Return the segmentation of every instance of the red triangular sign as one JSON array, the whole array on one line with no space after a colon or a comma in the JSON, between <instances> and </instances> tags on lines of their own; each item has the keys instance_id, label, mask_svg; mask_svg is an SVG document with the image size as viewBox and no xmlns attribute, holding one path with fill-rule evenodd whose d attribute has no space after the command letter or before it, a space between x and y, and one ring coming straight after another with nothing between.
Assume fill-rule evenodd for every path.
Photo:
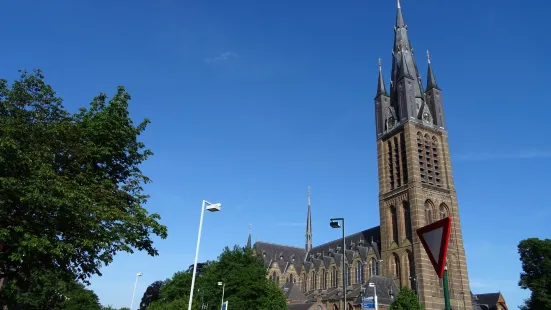
<instances>
[{"instance_id":1,"label":"red triangular sign","mask_svg":"<svg viewBox=\"0 0 551 310\"><path fill-rule=\"evenodd\" d=\"M417 233L421 241L431 262L432 263L439 278L442 278L444 274L449 239L450 235L452 217L448 217L428 225L421 228L417 229Z\"/></svg>"}]
</instances>

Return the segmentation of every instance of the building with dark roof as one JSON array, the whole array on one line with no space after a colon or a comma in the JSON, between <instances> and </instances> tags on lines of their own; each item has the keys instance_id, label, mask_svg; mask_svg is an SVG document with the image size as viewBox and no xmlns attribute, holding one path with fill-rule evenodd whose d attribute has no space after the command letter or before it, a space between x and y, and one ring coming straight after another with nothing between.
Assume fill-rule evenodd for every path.
<instances>
[{"instance_id":1,"label":"building with dark roof","mask_svg":"<svg viewBox=\"0 0 551 310\"><path fill-rule=\"evenodd\" d=\"M501 293L497 291L497 293L473 294L473 310L508 310L505 300Z\"/></svg>"},{"instance_id":2,"label":"building with dark roof","mask_svg":"<svg viewBox=\"0 0 551 310\"><path fill-rule=\"evenodd\" d=\"M400 288L409 287L416 291L426 310L440 310L444 308L442 279L438 277L415 231L420 228L446 217L452 217L451 234L448 246L447 264L448 282L452 309L506 309L505 303L486 296L491 294L471 295L468 273L460 223L457 196L454 185L447 130L444 115L441 89L436 80L428 50L427 55L428 63L426 89L420 76L401 6L398 0L395 26L390 87L388 92L380 59L374 106L376 122L375 135L378 155L379 205L380 226L369 228L345 237L345 244L339 239L317 246L313 242L312 214L309 189L305 247L301 248L264 242L255 242L254 248L257 255L261 255L268 270L268 277L284 290L290 309L345 309L344 294L346 289L346 304L348 309L360 309L362 297L374 296L373 289L367 284L374 283L381 309L385 309L394 299Z\"/></svg>"}]
</instances>

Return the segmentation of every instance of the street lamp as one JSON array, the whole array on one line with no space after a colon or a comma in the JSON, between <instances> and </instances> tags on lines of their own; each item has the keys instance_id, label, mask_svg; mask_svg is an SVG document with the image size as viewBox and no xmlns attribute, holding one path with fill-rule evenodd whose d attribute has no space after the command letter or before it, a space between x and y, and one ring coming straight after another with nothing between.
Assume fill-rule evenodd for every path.
<instances>
[{"instance_id":1,"label":"street lamp","mask_svg":"<svg viewBox=\"0 0 551 310\"><path fill-rule=\"evenodd\" d=\"M348 308L347 305L346 290L347 292L347 279L345 262L346 260L346 252L345 231L344 222L345 222L344 218L333 218L331 219L330 220L330 227L335 228L339 228L342 226L342 234L343 246L342 244L343 252L342 264L343 274L343 294L344 308L345 310ZM340 222L342 222L342 225L341 224Z\"/></svg>"},{"instance_id":2,"label":"street lamp","mask_svg":"<svg viewBox=\"0 0 551 310\"><path fill-rule=\"evenodd\" d=\"M197 265L199 250L200 242L202 227L204 212L205 208L206 209L211 212L216 212L221 210L221 204L217 203L213 204L207 201L203 200L202 203L200 220L198 236L196 248L196 252L195 256L193 272L192 279L190 295L189 300L188 310L192 310L192 305L194 289L196 273Z\"/></svg>"},{"instance_id":3,"label":"street lamp","mask_svg":"<svg viewBox=\"0 0 551 310\"><path fill-rule=\"evenodd\" d=\"M369 287L372 287L374 291L374 299L375 309L378 310L378 301L376 291L376 287L374 283L369 283Z\"/></svg>"},{"instance_id":4,"label":"street lamp","mask_svg":"<svg viewBox=\"0 0 551 310\"><path fill-rule=\"evenodd\" d=\"M218 286L222 286L222 296L221 305L221 309L223 309L224 301L225 285L226 284L222 282L218 282Z\"/></svg>"},{"instance_id":5,"label":"street lamp","mask_svg":"<svg viewBox=\"0 0 551 310\"><path fill-rule=\"evenodd\" d=\"M139 276L140 277L144 275L142 274L144 273L140 272L136 274L136 278L133 292L131 304L130 310L132 310L133 309L133 305L134 301L136 288Z\"/></svg>"}]
</instances>

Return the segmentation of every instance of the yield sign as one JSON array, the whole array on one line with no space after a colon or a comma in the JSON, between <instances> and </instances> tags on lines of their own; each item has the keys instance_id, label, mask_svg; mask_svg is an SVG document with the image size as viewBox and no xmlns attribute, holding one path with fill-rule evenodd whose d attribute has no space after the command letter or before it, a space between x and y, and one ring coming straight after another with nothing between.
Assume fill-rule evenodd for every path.
<instances>
[{"instance_id":1,"label":"yield sign","mask_svg":"<svg viewBox=\"0 0 551 310\"><path fill-rule=\"evenodd\" d=\"M448 217L428 225L417 229L417 233L439 278L443 278L446 260L446 258L451 228L451 217Z\"/></svg>"}]
</instances>

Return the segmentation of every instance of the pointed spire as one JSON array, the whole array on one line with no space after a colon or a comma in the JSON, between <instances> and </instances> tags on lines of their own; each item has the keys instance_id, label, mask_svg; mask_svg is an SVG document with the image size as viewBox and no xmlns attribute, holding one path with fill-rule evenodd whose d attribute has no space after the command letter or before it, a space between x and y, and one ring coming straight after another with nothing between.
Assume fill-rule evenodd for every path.
<instances>
[{"instance_id":1,"label":"pointed spire","mask_svg":"<svg viewBox=\"0 0 551 310\"><path fill-rule=\"evenodd\" d=\"M251 236L252 230L252 224L249 224L249 231L247 244L247 248L250 249L251 249L252 243L252 234Z\"/></svg>"},{"instance_id":2,"label":"pointed spire","mask_svg":"<svg viewBox=\"0 0 551 310\"><path fill-rule=\"evenodd\" d=\"M412 78L412 76L409 70L408 65L406 58L405 52L403 47L403 43L401 40L399 44L400 48L399 55L400 53L400 59L398 65L398 80L399 80L404 77Z\"/></svg>"},{"instance_id":3,"label":"pointed spire","mask_svg":"<svg viewBox=\"0 0 551 310\"><path fill-rule=\"evenodd\" d=\"M410 79L413 85L415 98L422 98L423 96L422 83L419 76L413 53L413 49L410 41L408 37L408 30L403 17L401 4L398 0L397 5L397 12L394 39L392 72L390 93L393 98L392 102L398 102L397 97L397 89L398 83L402 78L406 77ZM405 106L416 106L412 103L404 103ZM410 117L413 115L403 115L399 118ZM405 112L404 107L397 109ZM406 113L412 113L410 111Z\"/></svg>"},{"instance_id":4,"label":"pointed spire","mask_svg":"<svg viewBox=\"0 0 551 310\"><path fill-rule=\"evenodd\" d=\"M388 96L388 93L387 93L385 84L382 71L382 62L380 57L378 61L379 72L378 83L376 97L383 95Z\"/></svg>"},{"instance_id":5,"label":"pointed spire","mask_svg":"<svg viewBox=\"0 0 551 310\"><path fill-rule=\"evenodd\" d=\"M428 50L427 51L428 64L427 83L427 87L426 91L427 91L433 88L438 89L439 89L433 72L431 63L430 54Z\"/></svg>"},{"instance_id":6,"label":"pointed spire","mask_svg":"<svg viewBox=\"0 0 551 310\"><path fill-rule=\"evenodd\" d=\"M405 25L404 19L403 18L402 11L401 7L400 0L397 0L397 12L396 23L396 27L404 27Z\"/></svg>"},{"instance_id":7,"label":"pointed spire","mask_svg":"<svg viewBox=\"0 0 551 310\"><path fill-rule=\"evenodd\" d=\"M305 248L308 253L311 250L312 246L312 233L311 214L311 210L310 191L310 186L308 186L308 205L307 218L306 237L306 241Z\"/></svg>"}]
</instances>

